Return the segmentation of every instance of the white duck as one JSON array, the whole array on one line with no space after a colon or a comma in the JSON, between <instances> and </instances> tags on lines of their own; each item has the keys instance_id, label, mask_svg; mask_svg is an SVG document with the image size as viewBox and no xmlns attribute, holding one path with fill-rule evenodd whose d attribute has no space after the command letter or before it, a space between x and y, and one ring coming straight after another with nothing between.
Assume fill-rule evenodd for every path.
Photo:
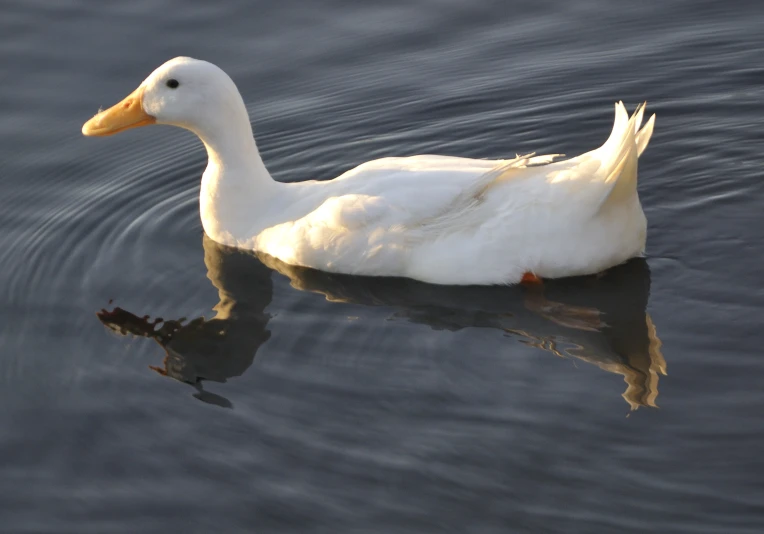
<instances>
[{"instance_id":1,"label":"white duck","mask_svg":"<svg viewBox=\"0 0 764 534\"><path fill-rule=\"evenodd\" d=\"M654 127L654 114L640 131L644 105L630 119L622 103L616 104L614 128L602 147L569 160L552 162L559 155L523 156L505 160L488 160L429 155L379 159L362 164L331 181L277 182L272 179L259 155L243 100L231 78L214 64L180 56L160 66L131 94L121 102L91 118L81 129L85 136L109 135L134 127L157 123L183 127L195 133L206 146L209 161L202 178L200 197L201 220L206 234L221 244L258 251L289 264L348 274L407 277L437 284L503 284L596 273L644 253L646 238L646 221L637 193L637 159L649 142Z\"/></svg>"}]
</instances>

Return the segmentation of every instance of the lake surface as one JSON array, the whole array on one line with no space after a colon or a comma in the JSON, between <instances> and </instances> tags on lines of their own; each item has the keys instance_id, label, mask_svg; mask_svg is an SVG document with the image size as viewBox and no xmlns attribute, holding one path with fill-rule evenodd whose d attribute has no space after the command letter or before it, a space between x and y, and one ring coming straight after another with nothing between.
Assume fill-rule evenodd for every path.
<instances>
[{"instance_id":1,"label":"lake surface","mask_svg":"<svg viewBox=\"0 0 764 534\"><path fill-rule=\"evenodd\" d=\"M764 113L764 7L757 3L687 1L614 4L601 0L519 3L475 1L285 2L144 0L131 2L4 1L0 21L0 450L0 533L268 532L757 533L764 531L764 258L762 120ZM655 135L640 162L640 194L649 222L648 255L596 277L549 282L542 288L447 288L396 279L369 280L296 269L218 246L202 236L197 197L206 154L195 136L169 127L146 128L103 139L82 138L79 127L101 106L109 106L131 92L156 66L179 54L212 60L233 76L246 100L265 163L277 180L329 179L373 157L430 153L497 159L525 152L578 154L601 145L611 130L614 102L622 98L630 110L643 99L657 116Z\"/></svg>"}]
</instances>

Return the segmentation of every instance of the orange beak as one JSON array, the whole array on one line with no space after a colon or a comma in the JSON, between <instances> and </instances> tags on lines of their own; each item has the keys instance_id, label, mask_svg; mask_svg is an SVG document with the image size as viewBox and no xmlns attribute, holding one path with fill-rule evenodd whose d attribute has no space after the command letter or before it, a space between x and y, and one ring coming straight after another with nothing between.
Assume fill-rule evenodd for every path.
<instances>
[{"instance_id":1,"label":"orange beak","mask_svg":"<svg viewBox=\"0 0 764 534\"><path fill-rule=\"evenodd\" d=\"M128 129L156 123L156 118L146 113L143 108L142 101L144 88L140 87L119 103L104 111L100 112L83 125L82 132L84 136L103 136L115 134Z\"/></svg>"}]
</instances>

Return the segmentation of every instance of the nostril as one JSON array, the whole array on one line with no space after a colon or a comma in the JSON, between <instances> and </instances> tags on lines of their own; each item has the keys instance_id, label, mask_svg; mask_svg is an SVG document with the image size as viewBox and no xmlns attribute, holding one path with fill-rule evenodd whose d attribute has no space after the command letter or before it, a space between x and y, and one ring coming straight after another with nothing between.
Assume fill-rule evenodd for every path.
<instances>
[{"instance_id":1,"label":"nostril","mask_svg":"<svg viewBox=\"0 0 764 534\"><path fill-rule=\"evenodd\" d=\"M132 104L132 102L130 101L123 103L123 108L126 109L130 108Z\"/></svg>"}]
</instances>

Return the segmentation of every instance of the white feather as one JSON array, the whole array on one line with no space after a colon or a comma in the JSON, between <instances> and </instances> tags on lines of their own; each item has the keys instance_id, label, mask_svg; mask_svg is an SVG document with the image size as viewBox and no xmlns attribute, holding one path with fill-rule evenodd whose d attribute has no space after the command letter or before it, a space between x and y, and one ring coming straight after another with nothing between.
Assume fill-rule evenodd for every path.
<instances>
[{"instance_id":1,"label":"white feather","mask_svg":"<svg viewBox=\"0 0 764 534\"><path fill-rule=\"evenodd\" d=\"M509 284L518 282L527 271L543 278L596 273L644 252L647 225L637 194L637 158L647 146L654 127L654 115L640 131L645 106L640 106L630 120L622 103L616 104L613 131L602 147L569 160L555 161L559 155L528 155L506 160L487 160L427 155L369 161L330 181L283 184L271 180L257 150L244 104L231 79L213 64L181 57L158 68L142 85L157 122L189 128L204 141L209 157L200 192L200 211L205 232L219 243L261 251L289 264L342 273L408 277L439 284ZM164 82L169 76L181 82L177 92L169 94Z\"/></svg>"}]
</instances>

